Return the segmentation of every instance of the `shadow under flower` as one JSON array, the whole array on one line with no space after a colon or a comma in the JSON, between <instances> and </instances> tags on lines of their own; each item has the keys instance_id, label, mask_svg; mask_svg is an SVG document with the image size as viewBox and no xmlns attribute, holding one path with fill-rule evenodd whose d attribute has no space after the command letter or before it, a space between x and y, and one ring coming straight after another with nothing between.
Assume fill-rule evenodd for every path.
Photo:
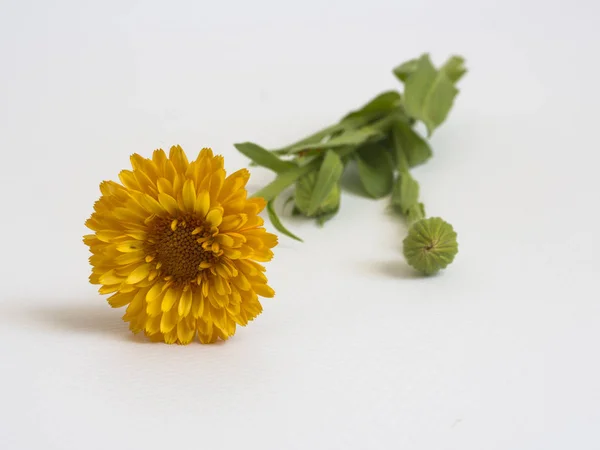
<instances>
[{"instance_id":1,"label":"shadow under flower","mask_svg":"<svg viewBox=\"0 0 600 450\"><path fill-rule=\"evenodd\" d=\"M127 324L120 319L125 309L115 310L100 302L87 304L70 303L50 304L40 306L34 306L22 312L27 322L33 322L37 326L41 326L50 331L71 333L107 335L118 339L139 342L148 341L142 336L134 336L129 330Z\"/></svg>"},{"instance_id":2,"label":"shadow under flower","mask_svg":"<svg viewBox=\"0 0 600 450\"><path fill-rule=\"evenodd\" d=\"M161 341L153 341L142 332L135 334L130 331L127 323L121 320L126 308L113 309L108 305L100 303L90 304L66 303L58 304L50 304L39 307L33 307L18 312L22 319L21 324L27 326L34 325L38 327L43 327L50 332L89 334L101 335L118 340L141 344L165 344ZM209 346L220 346L227 342L219 340ZM191 343L200 344L196 337Z\"/></svg>"},{"instance_id":3,"label":"shadow under flower","mask_svg":"<svg viewBox=\"0 0 600 450\"><path fill-rule=\"evenodd\" d=\"M370 262L369 266L372 272L382 274L390 278L403 279L424 279L430 277L423 275L411 267L400 257L398 259L385 261L376 261Z\"/></svg>"}]
</instances>

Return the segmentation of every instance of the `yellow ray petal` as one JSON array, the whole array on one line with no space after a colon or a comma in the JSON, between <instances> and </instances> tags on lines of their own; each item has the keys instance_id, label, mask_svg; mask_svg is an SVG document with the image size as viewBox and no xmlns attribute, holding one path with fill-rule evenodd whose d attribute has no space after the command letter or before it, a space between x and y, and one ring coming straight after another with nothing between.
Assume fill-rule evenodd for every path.
<instances>
[{"instance_id":1,"label":"yellow ray petal","mask_svg":"<svg viewBox=\"0 0 600 450\"><path fill-rule=\"evenodd\" d=\"M98 231L95 236L98 239L103 242L107 243L115 240L124 236L125 236L124 232L119 230L101 230L103 231Z\"/></svg>"},{"instance_id":2,"label":"yellow ray petal","mask_svg":"<svg viewBox=\"0 0 600 450\"><path fill-rule=\"evenodd\" d=\"M218 242L223 246L230 247L232 247L234 243L234 239L226 234L220 234L214 239Z\"/></svg>"},{"instance_id":3,"label":"yellow ray petal","mask_svg":"<svg viewBox=\"0 0 600 450\"><path fill-rule=\"evenodd\" d=\"M171 310L163 313L161 320L160 327L160 331L163 333L168 333L175 328L180 318L176 309Z\"/></svg>"},{"instance_id":4,"label":"yellow ray petal","mask_svg":"<svg viewBox=\"0 0 600 450\"><path fill-rule=\"evenodd\" d=\"M204 218L209 211L210 203L210 197L208 191L202 190L198 195L195 201L194 212L200 217Z\"/></svg>"},{"instance_id":5,"label":"yellow ray petal","mask_svg":"<svg viewBox=\"0 0 600 450\"><path fill-rule=\"evenodd\" d=\"M204 309L204 304L205 300L203 296L198 292L196 292L193 296L192 307L191 312L193 317L196 318L201 317L203 313Z\"/></svg>"},{"instance_id":6,"label":"yellow ray petal","mask_svg":"<svg viewBox=\"0 0 600 450\"><path fill-rule=\"evenodd\" d=\"M236 230L240 228L247 222L248 218L247 214L235 214L231 215L228 215L223 218L222 222L219 227L222 232L232 231Z\"/></svg>"},{"instance_id":7,"label":"yellow ray petal","mask_svg":"<svg viewBox=\"0 0 600 450\"><path fill-rule=\"evenodd\" d=\"M179 211L177 201L173 197L168 194L164 193L158 193L158 199L160 203L170 215L175 216L177 215Z\"/></svg>"},{"instance_id":8,"label":"yellow ray petal","mask_svg":"<svg viewBox=\"0 0 600 450\"><path fill-rule=\"evenodd\" d=\"M181 344L187 344L191 342L196 332L195 327L195 323L193 323L191 327L186 320L181 320L177 325L177 335L178 339Z\"/></svg>"},{"instance_id":9,"label":"yellow ray petal","mask_svg":"<svg viewBox=\"0 0 600 450\"><path fill-rule=\"evenodd\" d=\"M238 276L232 279L232 280L236 287L237 287L241 290L246 291L250 289L251 287L250 283L244 274L238 272Z\"/></svg>"},{"instance_id":10,"label":"yellow ray petal","mask_svg":"<svg viewBox=\"0 0 600 450\"><path fill-rule=\"evenodd\" d=\"M141 289L137 291L133 299L127 308L124 318L124 320L129 320L137 315L145 309L143 308L145 301L146 294L147 290L145 289Z\"/></svg>"},{"instance_id":11,"label":"yellow ray petal","mask_svg":"<svg viewBox=\"0 0 600 450\"><path fill-rule=\"evenodd\" d=\"M172 288L168 288L165 292L162 302L161 308L163 312L171 310L176 301L180 298L181 293L178 289Z\"/></svg>"},{"instance_id":12,"label":"yellow ray petal","mask_svg":"<svg viewBox=\"0 0 600 450\"><path fill-rule=\"evenodd\" d=\"M160 330L160 326L162 317L159 315L155 317L151 317L146 321L145 328L146 333L150 336L159 332Z\"/></svg>"},{"instance_id":13,"label":"yellow ray petal","mask_svg":"<svg viewBox=\"0 0 600 450\"><path fill-rule=\"evenodd\" d=\"M193 180L186 180L183 187L182 196L183 202L185 209L189 212L193 212L195 207L196 199L196 191Z\"/></svg>"},{"instance_id":14,"label":"yellow ray petal","mask_svg":"<svg viewBox=\"0 0 600 450\"><path fill-rule=\"evenodd\" d=\"M119 252L125 253L130 252L136 252L142 250L144 246L143 242L135 240L128 240L117 245L116 248Z\"/></svg>"},{"instance_id":15,"label":"yellow ray petal","mask_svg":"<svg viewBox=\"0 0 600 450\"><path fill-rule=\"evenodd\" d=\"M187 316L191 310L193 297L192 289L183 290L178 307L178 314L182 316Z\"/></svg>"},{"instance_id":16,"label":"yellow ray petal","mask_svg":"<svg viewBox=\"0 0 600 450\"><path fill-rule=\"evenodd\" d=\"M128 188L136 190L139 190L139 185L132 171L128 170L124 170L119 173L119 178L122 184Z\"/></svg>"},{"instance_id":17,"label":"yellow ray petal","mask_svg":"<svg viewBox=\"0 0 600 450\"><path fill-rule=\"evenodd\" d=\"M274 290L267 285L263 284L258 284L260 285L254 285L253 287L255 292L259 295L263 297L266 297L270 298L274 297L275 294Z\"/></svg>"},{"instance_id":18,"label":"yellow ray petal","mask_svg":"<svg viewBox=\"0 0 600 450\"><path fill-rule=\"evenodd\" d=\"M170 150L169 157L170 160L173 164L178 173L185 174L187 168L189 163L187 157L184 152L182 148L178 145L176 146L172 146Z\"/></svg>"},{"instance_id":19,"label":"yellow ray petal","mask_svg":"<svg viewBox=\"0 0 600 450\"><path fill-rule=\"evenodd\" d=\"M124 253L115 258L115 263L121 265L132 264L130 263L140 262L144 260L146 255L144 251L140 250L134 252Z\"/></svg>"},{"instance_id":20,"label":"yellow ray petal","mask_svg":"<svg viewBox=\"0 0 600 450\"><path fill-rule=\"evenodd\" d=\"M152 302L156 300L160 296L163 291L164 284L161 282L157 282L150 288L146 295L146 301L148 302Z\"/></svg>"},{"instance_id":21,"label":"yellow ray petal","mask_svg":"<svg viewBox=\"0 0 600 450\"><path fill-rule=\"evenodd\" d=\"M136 268L127 278L126 283L129 284L134 284L139 282L145 279L150 274L151 264L145 263Z\"/></svg>"},{"instance_id":22,"label":"yellow ray petal","mask_svg":"<svg viewBox=\"0 0 600 450\"><path fill-rule=\"evenodd\" d=\"M159 193L164 193L170 195L174 194L173 193L173 188L172 184L170 180L166 178L160 178L157 182L157 186Z\"/></svg>"},{"instance_id":23,"label":"yellow ray petal","mask_svg":"<svg viewBox=\"0 0 600 450\"><path fill-rule=\"evenodd\" d=\"M100 283L107 285L110 285L119 284L124 281L124 278L117 276L114 269L112 269L100 276L99 279Z\"/></svg>"},{"instance_id":24,"label":"yellow ray petal","mask_svg":"<svg viewBox=\"0 0 600 450\"><path fill-rule=\"evenodd\" d=\"M118 292L113 295L107 300L111 307L115 308L119 308L129 304L134 297L134 292L126 293L120 293Z\"/></svg>"},{"instance_id":25,"label":"yellow ray petal","mask_svg":"<svg viewBox=\"0 0 600 450\"><path fill-rule=\"evenodd\" d=\"M140 202L144 208L150 212L150 213L155 214L160 216L165 214L166 210L157 200L148 194L145 194L139 198Z\"/></svg>"},{"instance_id":26,"label":"yellow ray petal","mask_svg":"<svg viewBox=\"0 0 600 450\"><path fill-rule=\"evenodd\" d=\"M223 216L223 209L218 207L219 208L214 208L210 210L206 216L206 221L209 226L213 227L217 227L221 224Z\"/></svg>"}]
</instances>

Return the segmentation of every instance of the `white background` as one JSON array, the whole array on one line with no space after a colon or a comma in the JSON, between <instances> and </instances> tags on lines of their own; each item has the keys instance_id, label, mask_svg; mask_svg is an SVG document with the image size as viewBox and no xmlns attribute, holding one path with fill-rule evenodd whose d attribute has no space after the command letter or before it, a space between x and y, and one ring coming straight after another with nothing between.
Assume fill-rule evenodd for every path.
<instances>
[{"instance_id":1,"label":"white background","mask_svg":"<svg viewBox=\"0 0 600 450\"><path fill-rule=\"evenodd\" d=\"M179 448L487 450L600 449L600 369L598 346L600 337L598 153L600 8L597 1L335 1L57 2L0 1L0 446L4 449L156 449ZM151 344L130 336L127 326L88 282L88 252L81 240L101 179L115 179L134 151L148 156L153 149L179 143L191 154L208 145L224 155L230 172L248 164L231 144L249 139L271 148L286 144L335 121L381 91L401 87L390 73L394 65L428 51L437 64L454 52L466 56L469 70L449 119L431 139L436 157L415 171L428 211L451 222L459 233L460 253L452 267L438 277L416 278L400 256L405 226L386 213L387 203L346 193L340 214L320 230L313 222L286 218L286 224L305 239L304 245L283 237L267 273L278 296L264 301L264 313L225 344L177 346ZM257 190L273 178L267 170L253 168L250 189Z\"/></svg>"}]
</instances>

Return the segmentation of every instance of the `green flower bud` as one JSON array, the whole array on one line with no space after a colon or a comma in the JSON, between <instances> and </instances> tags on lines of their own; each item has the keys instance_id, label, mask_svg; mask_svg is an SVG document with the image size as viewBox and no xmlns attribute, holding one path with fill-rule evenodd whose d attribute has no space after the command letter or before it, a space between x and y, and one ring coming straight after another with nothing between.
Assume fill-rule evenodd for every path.
<instances>
[{"instance_id":1,"label":"green flower bud","mask_svg":"<svg viewBox=\"0 0 600 450\"><path fill-rule=\"evenodd\" d=\"M403 242L404 247L403 250L407 262L415 269L427 275L431 275L448 266L453 260L458 251L457 235L452 226L439 217L420 219L410 226L408 235Z\"/></svg>"}]
</instances>

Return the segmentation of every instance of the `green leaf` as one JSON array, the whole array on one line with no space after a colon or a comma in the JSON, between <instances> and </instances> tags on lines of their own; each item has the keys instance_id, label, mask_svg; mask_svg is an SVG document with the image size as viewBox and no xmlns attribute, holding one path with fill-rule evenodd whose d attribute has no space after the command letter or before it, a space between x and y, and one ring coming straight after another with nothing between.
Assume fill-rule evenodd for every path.
<instances>
[{"instance_id":1,"label":"green leaf","mask_svg":"<svg viewBox=\"0 0 600 450\"><path fill-rule=\"evenodd\" d=\"M350 122L355 123L356 119L361 118L365 119L365 123L366 123L392 111L400 106L401 95L396 91L387 91L380 94L359 109L348 114L342 119L342 123L346 122L346 123ZM359 122L357 125L361 125Z\"/></svg>"},{"instance_id":2,"label":"green leaf","mask_svg":"<svg viewBox=\"0 0 600 450\"><path fill-rule=\"evenodd\" d=\"M253 197L263 197L267 202L272 200L278 196L282 191L296 182L302 176L318 169L320 163L320 159L316 159L302 166L295 167L285 172L280 173L275 180L257 192L253 194Z\"/></svg>"},{"instance_id":3,"label":"green leaf","mask_svg":"<svg viewBox=\"0 0 600 450\"><path fill-rule=\"evenodd\" d=\"M418 59L412 59L405 62L393 69L394 74L400 81L405 82L410 75L417 69L418 63Z\"/></svg>"},{"instance_id":4,"label":"green leaf","mask_svg":"<svg viewBox=\"0 0 600 450\"><path fill-rule=\"evenodd\" d=\"M335 213L339 208L341 197L341 191L339 183L333 186L325 199L321 203L317 211L313 215L309 214L309 208L314 189L317 181L317 173L313 171L300 178L296 184L295 195L295 210L300 213L308 217L315 217L319 218L324 215Z\"/></svg>"},{"instance_id":5,"label":"green leaf","mask_svg":"<svg viewBox=\"0 0 600 450\"><path fill-rule=\"evenodd\" d=\"M327 197L335 186L338 184L344 168L339 156L334 151L328 151L326 154L318 174L315 185L311 195L308 210L308 215L312 216L317 212L321 204Z\"/></svg>"},{"instance_id":6,"label":"green leaf","mask_svg":"<svg viewBox=\"0 0 600 450\"><path fill-rule=\"evenodd\" d=\"M358 129L351 130L332 138L325 142L298 145L289 149L288 153L297 153L312 150L326 150L340 147L353 146L357 146L366 142L372 139L384 137L383 131L374 127L365 126Z\"/></svg>"},{"instance_id":7,"label":"green leaf","mask_svg":"<svg viewBox=\"0 0 600 450\"><path fill-rule=\"evenodd\" d=\"M274 209L274 200L272 200L267 203L267 210L269 218L274 227L279 231L285 235L298 241L303 242L302 239L295 235L286 228L281 222L279 218Z\"/></svg>"},{"instance_id":8,"label":"green leaf","mask_svg":"<svg viewBox=\"0 0 600 450\"><path fill-rule=\"evenodd\" d=\"M414 207L421 208L424 216L424 210L422 206L419 206L419 185L407 171L403 173L401 173L394 186L391 201L392 205L400 209L402 213L408 216L410 211L413 210L413 217L419 210Z\"/></svg>"},{"instance_id":9,"label":"green leaf","mask_svg":"<svg viewBox=\"0 0 600 450\"><path fill-rule=\"evenodd\" d=\"M296 167L293 163L287 161L283 161L274 154L256 144L249 142L241 143L234 144L235 148L255 163L259 165L267 168L277 173L281 173L293 168Z\"/></svg>"},{"instance_id":10,"label":"green leaf","mask_svg":"<svg viewBox=\"0 0 600 450\"><path fill-rule=\"evenodd\" d=\"M397 121L392 128L392 133L393 141L396 153L396 160L400 162L403 154L410 168L423 163L432 156L432 152L428 144L419 134L414 131L410 125L402 121ZM402 170L401 166L398 170Z\"/></svg>"},{"instance_id":11,"label":"green leaf","mask_svg":"<svg viewBox=\"0 0 600 450\"><path fill-rule=\"evenodd\" d=\"M449 79L455 84L467 71L464 65L465 61L463 57L457 56L451 56L448 60L442 67L440 70L444 72Z\"/></svg>"},{"instance_id":12,"label":"green leaf","mask_svg":"<svg viewBox=\"0 0 600 450\"><path fill-rule=\"evenodd\" d=\"M380 198L390 193L393 186L393 164L390 156L384 146L377 142L376 144L364 146L358 151L357 158L359 177L366 192L373 198Z\"/></svg>"},{"instance_id":13,"label":"green leaf","mask_svg":"<svg viewBox=\"0 0 600 450\"><path fill-rule=\"evenodd\" d=\"M421 121L426 125L429 135L445 120L452 106L454 98L458 92L446 70L437 71L432 64L428 55L424 53L418 61L416 70L406 78L405 85L404 104L407 112L410 116ZM456 65L454 62L450 70L451 76L457 76Z\"/></svg>"}]
</instances>

